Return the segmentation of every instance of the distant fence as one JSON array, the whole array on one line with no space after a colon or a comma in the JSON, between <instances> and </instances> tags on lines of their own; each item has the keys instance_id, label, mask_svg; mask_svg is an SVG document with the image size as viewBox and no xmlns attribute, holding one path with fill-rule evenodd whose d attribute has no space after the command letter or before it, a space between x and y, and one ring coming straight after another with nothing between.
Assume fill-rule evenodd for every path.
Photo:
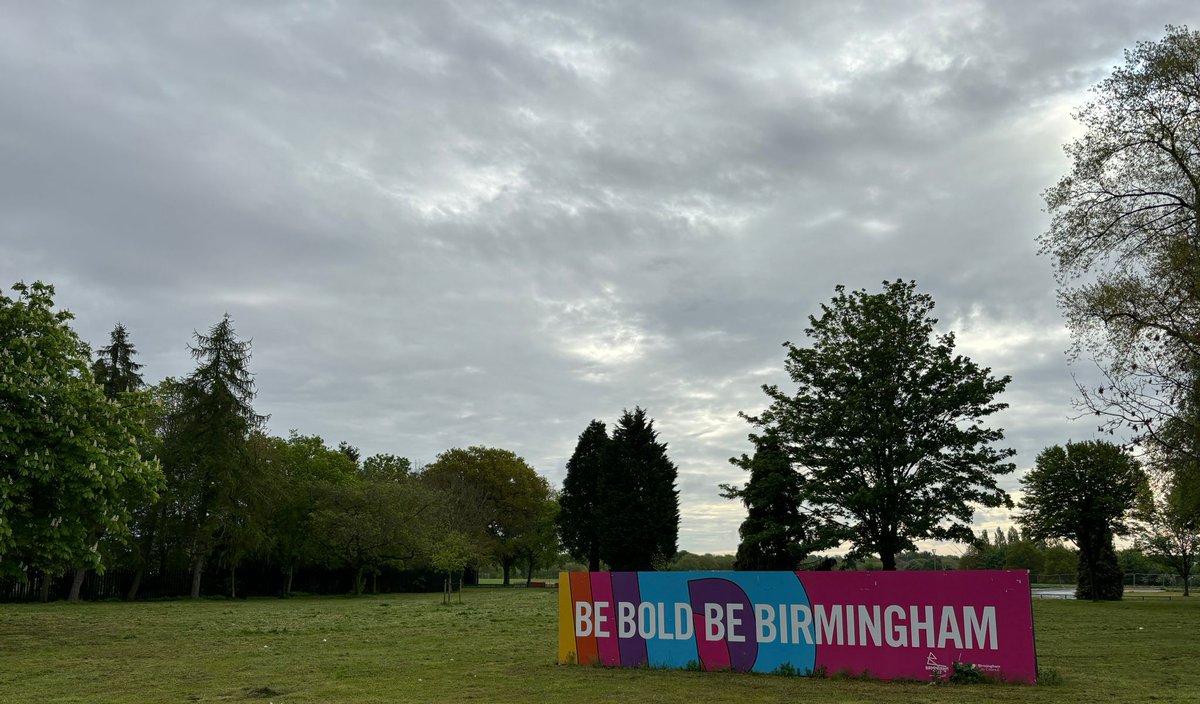
<instances>
[{"instance_id":1,"label":"distant fence","mask_svg":"<svg viewBox=\"0 0 1200 704\"><path fill-rule=\"evenodd\" d=\"M1183 588L1183 579L1178 575L1170 573L1125 573L1122 583L1127 587ZM1032 575L1032 583L1040 585L1057 585L1074 587L1077 581L1077 576L1074 572L1063 574L1038 574ZM1200 586L1200 575L1190 575L1188 582L1190 587Z\"/></svg>"},{"instance_id":2,"label":"distant fence","mask_svg":"<svg viewBox=\"0 0 1200 704\"><path fill-rule=\"evenodd\" d=\"M442 575L428 570L407 570L385 569L376 574L367 574L364 587L368 593L433 592L442 590ZM295 570L292 582L292 593L345 594L353 591L354 573L343 569L308 568ZM252 564L237 569L237 597L264 596L281 596L285 576L277 566ZM191 570L171 570L163 573L147 572L142 575L137 595L138 600L186 597L190 594L192 579ZM124 600L136 575L131 571L108 571L102 574L89 571L85 577L80 594L82 600ZM37 601L40 595L43 575L37 574L25 579L0 579L0 602ZM201 596L229 596L231 592L229 570L214 570L203 572L201 583ZM63 574L50 576L49 600L67 599L74 577L73 571Z\"/></svg>"}]
</instances>

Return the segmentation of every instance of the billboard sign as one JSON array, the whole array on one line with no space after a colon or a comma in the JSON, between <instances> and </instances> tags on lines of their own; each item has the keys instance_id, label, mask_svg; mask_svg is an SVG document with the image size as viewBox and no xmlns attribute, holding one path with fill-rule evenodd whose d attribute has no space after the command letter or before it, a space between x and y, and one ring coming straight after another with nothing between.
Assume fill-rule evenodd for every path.
<instances>
[{"instance_id":1,"label":"billboard sign","mask_svg":"<svg viewBox=\"0 0 1200 704\"><path fill-rule=\"evenodd\" d=\"M1037 673L1028 573L1024 571L963 571L861 572L631 572L561 573L559 585L559 662L625 667L641 666L763 672L844 673L887 679L927 679L946 676L955 662L974 664L986 675L1003 680L1033 683Z\"/></svg>"}]
</instances>

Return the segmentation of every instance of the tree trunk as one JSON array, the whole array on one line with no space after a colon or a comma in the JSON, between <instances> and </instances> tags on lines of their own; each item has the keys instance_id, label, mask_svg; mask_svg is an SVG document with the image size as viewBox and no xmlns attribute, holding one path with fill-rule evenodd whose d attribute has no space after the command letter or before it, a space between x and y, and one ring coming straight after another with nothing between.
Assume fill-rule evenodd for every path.
<instances>
[{"instance_id":1,"label":"tree trunk","mask_svg":"<svg viewBox=\"0 0 1200 704\"><path fill-rule=\"evenodd\" d=\"M894 552L887 550L880 550L880 556L882 564L882 569L885 571L896 571L896 561Z\"/></svg>"},{"instance_id":2,"label":"tree trunk","mask_svg":"<svg viewBox=\"0 0 1200 704\"><path fill-rule=\"evenodd\" d=\"M39 591L39 601L46 604L49 600L49 594L52 577L50 573L43 571Z\"/></svg>"},{"instance_id":3,"label":"tree trunk","mask_svg":"<svg viewBox=\"0 0 1200 704\"><path fill-rule=\"evenodd\" d=\"M510 576L512 561L509 557L502 560L503 580L503 586L510 586Z\"/></svg>"},{"instance_id":4,"label":"tree trunk","mask_svg":"<svg viewBox=\"0 0 1200 704\"><path fill-rule=\"evenodd\" d=\"M69 602L79 602L81 589L87 572L86 568L76 569L68 599Z\"/></svg>"},{"instance_id":5,"label":"tree trunk","mask_svg":"<svg viewBox=\"0 0 1200 704\"><path fill-rule=\"evenodd\" d=\"M195 558L193 564L193 569L192 582L190 596L193 599L198 599L200 595L201 580L205 558L201 555Z\"/></svg>"},{"instance_id":6,"label":"tree trunk","mask_svg":"<svg viewBox=\"0 0 1200 704\"><path fill-rule=\"evenodd\" d=\"M588 566L589 572L600 572L600 564L599 549L598 542L592 545L589 557L589 564Z\"/></svg>"},{"instance_id":7,"label":"tree trunk","mask_svg":"<svg viewBox=\"0 0 1200 704\"><path fill-rule=\"evenodd\" d=\"M237 599L236 584L236 565L230 565L231 587L231 599Z\"/></svg>"},{"instance_id":8,"label":"tree trunk","mask_svg":"<svg viewBox=\"0 0 1200 704\"><path fill-rule=\"evenodd\" d=\"M353 593L356 595L362 595L364 585L363 568L360 567L356 569L354 577L354 588Z\"/></svg>"},{"instance_id":9,"label":"tree trunk","mask_svg":"<svg viewBox=\"0 0 1200 704\"><path fill-rule=\"evenodd\" d=\"M283 592L283 597L289 597L292 590L294 571L294 566L289 566L286 574Z\"/></svg>"},{"instance_id":10,"label":"tree trunk","mask_svg":"<svg viewBox=\"0 0 1200 704\"><path fill-rule=\"evenodd\" d=\"M463 579L463 574L461 571L460 574L458 584L458 603L462 604Z\"/></svg>"},{"instance_id":11,"label":"tree trunk","mask_svg":"<svg viewBox=\"0 0 1200 704\"><path fill-rule=\"evenodd\" d=\"M372 574L372 594L378 595L378 571L374 571Z\"/></svg>"},{"instance_id":12,"label":"tree trunk","mask_svg":"<svg viewBox=\"0 0 1200 704\"><path fill-rule=\"evenodd\" d=\"M526 581L526 587L530 586L532 581L535 559L531 556L527 558Z\"/></svg>"},{"instance_id":13,"label":"tree trunk","mask_svg":"<svg viewBox=\"0 0 1200 704\"><path fill-rule=\"evenodd\" d=\"M144 570L139 568L135 573L130 587L126 595L126 601L134 601L137 597L138 592L140 588L140 583L142 579Z\"/></svg>"}]
</instances>

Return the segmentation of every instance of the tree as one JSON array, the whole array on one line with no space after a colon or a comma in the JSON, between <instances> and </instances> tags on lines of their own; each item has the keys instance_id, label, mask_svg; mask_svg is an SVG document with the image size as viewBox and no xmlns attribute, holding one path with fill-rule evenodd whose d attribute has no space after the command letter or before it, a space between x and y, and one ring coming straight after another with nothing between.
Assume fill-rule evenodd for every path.
<instances>
[{"instance_id":1,"label":"tree","mask_svg":"<svg viewBox=\"0 0 1200 704\"><path fill-rule=\"evenodd\" d=\"M1035 466L1020 480L1025 491L1017 521L1036 539L1067 539L1079 548L1077 599L1120 600L1123 594L1122 575L1113 543L1114 536L1128 533L1126 517L1135 507L1146 485L1146 477L1138 462L1119 446L1103 441L1087 441L1046 448L1037 456Z\"/></svg>"},{"instance_id":2,"label":"tree","mask_svg":"<svg viewBox=\"0 0 1200 704\"><path fill-rule=\"evenodd\" d=\"M110 344L106 347L100 348L92 365L92 372L96 382L103 387L106 397L116 399L120 393L134 391L144 386L142 376L139 372L143 365L133 361L136 349L129 339L128 333L123 325L118 323L110 334Z\"/></svg>"},{"instance_id":3,"label":"tree","mask_svg":"<svg viewBox=\"0 0 1200 704\"><path fill-rule=\"evenodd\" d=\"M258 482L250 473L257 466L247 462L247 445L251 432L259 428L268 418L255 412L251 403L255 395L253 376L249 371L250 342L238 340L230 317L226 315L204 335L195 332L196 345L189 349L198 366L181 385L177 417L170 422L170 434L164 439L163 450L171 492L181 515L193 573L191 596L198 599L202 572L220 534L231 536L249 516L246 495Z\"/></svg>"},{"instance_id":4,"label":"tree","mask_svg":"<svg viewBox=\"0 0 1200 704\"><path fill-rule=\"evenodd\" d=\"M996 378L964 356L954 354L954 333L935 336L932 297L917 293L915 282L885 282L882 293L870 294L863 290L847 294L842 286L805 331L812 346L799 348L788 341L785 368L798 390L791 396L772 384L763 387L772 403L760 416L745 416L750 423L776 433L787 449L792 463L804 476L802 502L821 520L824 539L850 541L852 559L877 552L885 570L896 570L896 555L923 539L974 541L971 523L976 506L1012 506L1010 497L997 485L997 477L1013 471L1015 465L1005 462L1015 451L991 447L1003 439L1003 431L984 426L985 418L1007 406L993 400L1009 383L1009 377Z\"/></svg>"},{"instance_id":5,"label":"tree","mask_svg":"<svg viewBox=\"0 0 1200 704\"><path fill-rule=\"evenodd\" d=\"M609 437L604 423L594 419L579 437L574 453L568 461L560 499L561 510L558 516L558 525L562 543L570 555L576 559L587 563L590 572L600 571L600 529L605 519L600 512L600 480L605 471L609 453Z\"/></svg>"},{"instance_id":6,"label":"tree","mask_svg":"<svg viewBox=\"0 0 1200 704\"><path fill-rule=\"evenodd\" d=\"M1073 354L1091 354L1105 380L1096 387L1079 386L1081 408L1100 417L1102 430L1129 429L1135 440L1160 437L1163 424L1172 420L1186 424L1194 438L1200 429L1200 220L1200 33L1169 25L1162 41L1138 43L1112 75L1094 88L1095 99L1075 114L1085 134L1063 147L1073 163L1070 173L1043 194L1053 223L1040 240L1041 252L1053 258L1062 306L1075 339Z\"/></svg>"},{"instance_id":7,"label":"tree","mask_svg":"<svg viewBox=\"0 0 1200 704\"><path fill-rule=\"evenodd\" d=\"M607 469L600 478L600 558L615 571L640 571L668 569L676 553L679 519L678 492L676 488L677 469L667 454L667 444L658 442L652 419L639 407L632 412L625 411L614 429L608 451Z\"/></svg>"},{"instance_id":8,"label":"tree","mask_svg":"<svg viewBox=\"0 0 1200 704\"><path fill-rule=\"evenodd\" d=\"M762 436L751 436L756 448L753 457L732 458L731 462L750 472L750 479L744 487L721 485L724 498L741 500L749 513L739 528L740 541L734 566L738 570L794 570L811 552L836 546L833 542L819 543L808 516L801 513L800 502L803 492L803 476L793 469L789 456L777 435L769 432Z\"/></svg>"},{"instance_id":9,"label":"tree","mask_svg":"<svg viewBox=\"0 0 1200 704\"><path fill-rule=\"evenodd\" d=\"M377 572L385 566L406 563L419 556L431 541L421 519L436 503L419 482L381 482L360 480L346 483L321 485L311 520L311 529L327 565L349 569L353 577L352 590L354 594L362 594L365 588L365 577L368 572Z\"/></svg>"},{"instance_id":10,"label":"tree","mask_svg":"<svg viewBox=\"0 0 1200 704\"><path fill-rule=\"evenodd\" d=\"M518 557L522 540L539 527L538 521L545 501L550 495L549 483L521 458L508 450L474 446L466 449L456 448L443 452L423 472L423 478L436 489L448 495L461 507L469 503L482 510L477 516L482 519L487 538L480 541L502 567L505 585L509 585L511 569ZM454 494L463 490L468 494L465 501L453 498ZM470 535L469 527L449 526Z\"/></svg>"},{"instance_id":11,"label":"tree","mask_svg":"<svg viewBox=\"0 0 1200 704\"><path fill-rule=\"evenodd\" d=\"M1189 581L1200 552L1200 511L1191 498L1188 486L1175 475L1167 475L1147 499L1143 517L1136 531L1136 545L1148 556L1168 564L1183 579L1183 596L1190 596Z\"/></svg>"},{"instance_id":12,"label":"tree","mask_svg":"<svg viewBox=\"0 0 1200 704\"><path fill-rule=\"evenodd\" d=\"M530 528L517 540L516 551L518 559L524 565L527 586L532 582L535 569L555 564L558 558L561 545L557 531L557 520L560 510L559 498L550 493L536 509Z\"/></svg>"},{"instance_id":13,"label":"tree","mask_svg":"<svg viewBox=\"0 0 1200 704\"><path fill-rule=\"evenodd\" d=\"M0 294L0 576L28 577L31 572L42 574L42 600L48 599L49 577L71 567L103 569L97 544L102 533L120 541L126 538L134 506L152 500L163 479L157 464L141 458L139 443L143 430L139 423L139 398L122 405L109 401L89 371L90 351L68 324L74 317L66 311L54 311L54 286L37 282L12 286L16 299Z\"/></svg>"}]
</instances>

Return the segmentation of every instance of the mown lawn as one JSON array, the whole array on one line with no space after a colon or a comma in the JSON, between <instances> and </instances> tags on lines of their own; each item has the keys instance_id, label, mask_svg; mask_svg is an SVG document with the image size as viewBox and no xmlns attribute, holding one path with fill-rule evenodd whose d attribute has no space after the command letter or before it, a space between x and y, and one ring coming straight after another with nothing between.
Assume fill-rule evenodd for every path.
<instances>
[{"instance_id":1,"label":"mown lawn","mask_svg":"<svg viewBox=\"0 0 1200 704\"><path fill-rule=\"evenodd\" d=\"M1200 598L1096 604L1062 600L1034 601L1039 666L1055 674L1056 683L1029 687L1010 685L940 686L741 674L564 667L556 666L556 592L552 589L479 588L466 591L463 605L440 606L440 594L279 600L0 605L0 703L109 702L113 703L248 701L283 702L687 702L989 702L1200 702Z\"/></svg>"}]
</instances>

